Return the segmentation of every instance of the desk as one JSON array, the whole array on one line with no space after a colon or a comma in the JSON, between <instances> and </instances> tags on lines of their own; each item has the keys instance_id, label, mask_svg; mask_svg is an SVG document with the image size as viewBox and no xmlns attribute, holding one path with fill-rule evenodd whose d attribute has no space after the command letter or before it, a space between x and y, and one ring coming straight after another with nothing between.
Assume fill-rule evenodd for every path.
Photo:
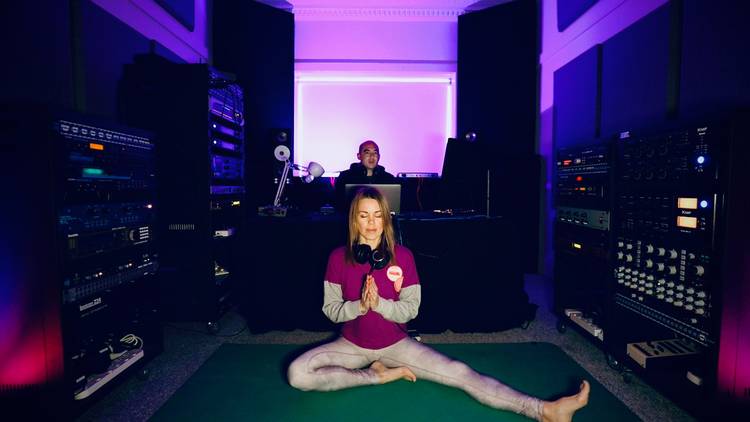
<instances>
[{"instance_id":1,"label":"desk","mask_svg":"<svg viewBox=\"0 0 750 422\"><path fill-rule=\"evenodd\" d=\"M519 326L535 317L536 305L530 304L523 283L523 264L518 246L519 241L514 225L501 217L463 216L445 217L425 215L401 218L398 222L400 241L414 253L422 288L422 303L419 316L409 325L421 332L434 333L450 329L456 332L480 332L499 331Z\"/></svg>"},{"instance_id":2,"label":"desk","mask_svg":"<svg viewBox=\"0 0 750 422\"><path fill-rule=\"evenodd\" d=\"M237 285L236 299L239 303L241 312L246 317L249 329L254 332L300 329L315 331L335 330L334 324L329 321L321 311L323 298L323 283L328 256L333 249L346 243L347 228L345 218L340 215L323 215L315 213L283 217L249 217L243 248L241 252L240 276Z\"/></svg>"},{"instance_id":3,"label":"desk","mask_svg":"<svg viewBox=\"0 0 750 422\"><path fill-rule=\"evenodd\" d=\"M397 236L400 242L411 249L414 254L422 287L423 297L419 315L409 326L421 332L434 333L449 329L459 332L477 332L498 331L519 326L535 317L536 305L528 304L528 297L523 289L523 272L515 244L516 237L513 226L501 218L480 216L444 217L421 214L400 216L396 221ZM329 252L346 242L346 219L341 215L308 214L283 218L263 217L250 217L243 250L237 296L250 330L254 332L300 329L315 331L327 331L337 329L322 313L322 284Z\"/></svg>"}]
</instances>

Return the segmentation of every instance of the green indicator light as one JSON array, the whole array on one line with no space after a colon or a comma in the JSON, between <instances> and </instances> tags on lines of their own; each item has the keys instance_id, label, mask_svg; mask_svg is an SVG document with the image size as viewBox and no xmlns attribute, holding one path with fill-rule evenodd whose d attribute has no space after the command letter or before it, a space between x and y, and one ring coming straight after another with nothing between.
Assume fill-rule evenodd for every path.
<instances>
[{"instance_id":1,"label":"green indicator light","mask_svg":"<svg viewBox=\"0 0 750 422\"><path fill-rule=\"evenodd\" d=\"M83 168L83 175L86 176L99 175L103 175L104 173L102 169L94 168Z\"/></svg>"}]
</instances>

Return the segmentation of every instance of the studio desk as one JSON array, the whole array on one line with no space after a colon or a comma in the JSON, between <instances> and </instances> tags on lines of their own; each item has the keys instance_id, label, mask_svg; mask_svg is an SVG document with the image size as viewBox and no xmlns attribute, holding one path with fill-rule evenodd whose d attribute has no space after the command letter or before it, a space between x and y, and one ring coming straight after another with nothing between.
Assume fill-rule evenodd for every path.
<instances>
[{"instance_id":1,"label":"studio desk","mask_svg":"<svg viewBox=\"0 0 750 422\"><path fill-rule=\"evenodd\" d=\"M413 251L422 288L422 301L418 317L408 325L422 333L438 333L449 329L456 332L480 332L499 331L520 326L534 319L537 305L530 304L524 290L522 264L517 252L514 225L500 217L470 216L445 216L429 213L399 215L395 220L397 240ZM301 329L312 331L329 331L337 329L322 313L323 283L328 256L333 249L346 243L347 227L345 215L323 215L315 213L297 216L277 217L251 217L244 238L236 286L235 299L252 332Z\"/></svg>"}]
</instances>

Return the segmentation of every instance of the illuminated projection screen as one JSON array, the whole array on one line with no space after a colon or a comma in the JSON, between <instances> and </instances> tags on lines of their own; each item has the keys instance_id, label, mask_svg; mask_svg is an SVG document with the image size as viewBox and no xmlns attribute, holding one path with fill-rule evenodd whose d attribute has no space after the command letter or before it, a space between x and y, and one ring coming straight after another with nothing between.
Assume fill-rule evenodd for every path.
<instances>
[{"instance_id":1,"label":"illuminated projection screen","mask_svg":"<svg viewBox=\"0 0 750 422\"><path fill-rule=\"evenodd\" d=\"M356 160L357 147L364 140L371 139L378 143L381 151L381 163L392 175L401 172L424 172L441 173L447 139L455 134L455 79L453 75L427 76L376 76L338 75L334 76L304 75L298 73L296 78L295 99L294 163L305 165L311 161L319 162L326 171L325 176L335 176Z\"/></svg>"}]
</instances>

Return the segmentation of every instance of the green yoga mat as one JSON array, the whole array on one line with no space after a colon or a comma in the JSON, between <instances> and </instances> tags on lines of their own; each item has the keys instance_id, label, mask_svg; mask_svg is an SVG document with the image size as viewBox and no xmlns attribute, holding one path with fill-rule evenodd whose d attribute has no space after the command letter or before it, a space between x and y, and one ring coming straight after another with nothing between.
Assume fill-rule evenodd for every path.
<instances>
[{"instance_id":1,"label":"green yoga mat","mask_svg":"<svg viewBox=\"0 0 750 422\"><path fill-rule=\"evenodd\" d=\"M402 380L383 385L361 387L331 392L303 392L290 387L286 380L286 368L291 360L311 347L295 345L249 345L223 344L199 369L155 414L151 420L160 421L207 420L218 421L410 421L529 421L524 417L482 405L460 390L427 381L412 383ZM574 421L635 421L639 418L558 347L548 343L511 343L507 344L436 344L431 346L447 355L465 362L479 372L493 376L516 389L543 399L552 399L576 392L581 379L589 380L591 387L589 405L575 414Z\"/></svg>"}]
</instances>

